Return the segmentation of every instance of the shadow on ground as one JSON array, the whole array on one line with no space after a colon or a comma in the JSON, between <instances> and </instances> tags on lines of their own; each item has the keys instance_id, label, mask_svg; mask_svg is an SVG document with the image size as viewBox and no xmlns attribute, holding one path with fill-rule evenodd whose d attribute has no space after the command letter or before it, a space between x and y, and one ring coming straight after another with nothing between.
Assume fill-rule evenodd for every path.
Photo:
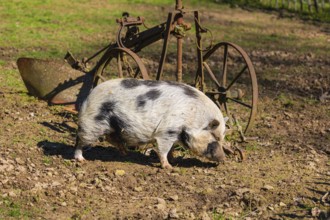
<instances>
[{"instance_id":1,"label":"shadow on ground","mask_svg":"<svg viewBox=\"0 0 330 220\"><path fill-rule=\"evenodd\" d=\"M133 151L129 150L126 155L122 155L117 149L113 147L96 146L84 151L84 156L87 161L92 161L115 162L132 163L137 164L154 167L156 166L160 166L158 157L153 154L148 156L138 151ZM50 142L46 140L40 142L39 142L37 146L42 149L44 154L48 156L60 156L64 159L73 159L75 147L61 143L55 142ZM199 167L203 168L214 167L218 165L215 163L202 161L196 158L188 158L178 157L172 164L173 166L184 167Z\"/></svg>"}]
</instances>

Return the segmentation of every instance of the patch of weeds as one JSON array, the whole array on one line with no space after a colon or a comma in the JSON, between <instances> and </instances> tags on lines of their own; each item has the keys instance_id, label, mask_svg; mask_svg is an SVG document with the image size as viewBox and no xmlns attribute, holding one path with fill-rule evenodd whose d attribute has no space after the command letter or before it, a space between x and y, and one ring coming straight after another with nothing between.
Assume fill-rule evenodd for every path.
<instances>
[{"instance_id":1,"label":"patch of weeds","mask_svg":"<svg viewBox=\"0 0 330 220\"><path fill-rule=\"evenodd\" d=\"M63 112L63 106L59 105L53 105L49 107L52 114L59 114Z\"/></svg>"},{"instance_id":2,"label":"patch of weeds","mask_svg":"<svg viewBox=\"0 0 330 220\"><path fill-rule=\"evenodd\" d=\"M277 97L277 98L285 108L292 108L294 105L295 104L291 97L288 97L286 94L282 93Z\"/></svg>"},{"instance_id":3,"label":"patch of weeds","mask_svg":"<svg viewBox=\"0 0 330 220\"><path fill-rule=\"evenodd\" d=\"M178 168L174 170L182 176L183 176L187 174L187 169L180 167L176 167Z\"/></svg>"},{"instance_id":4,"label":"patch of weeds","mask_svg":"<svg viewBox=\"0 0 330 220\"><path fill-rule=\"evenodd\" d=\"M26 211L22 210L21 206L19 204L12 201L8 199L4 199L3 202L3 203L6 207L6 209L0 209L2 216L6 217L11 217L15 219L26 219L31 215Z\"/></svg>"},{"instance_id":5,"label":"patch of weeds","mask_svg":"<svg viewBox=\"0 0 330 220\"><path fill-rule=\"evenodd\" d=\"M51 165L53 161L51 157L47 156L46 155L43 159L43 163L46 165Z\"/></svg>"},{"instance_id":6,"label":"patch of weeds","mask_svg":"<svg viewBox=\"0 0 330 220\"><path fill-rule=\"evenodd\" d=\"M224 214L220 213L218 213L216 209L213 209L212 214L212 220L225 220L230 219L231 220L231 218L225 217Z\"/></svg>"},{"instance_id":7,"label":"patch of weeds","mask_svg":"<svg viewBox=\"0 0 330 220\"><path fill-rule=\"evenodd\" d=\"M37 102L38 100L39 99L35 97L31 95L30 95L27 93L24 92L19 94L21 98L21 100L20 100L23 106L24 105L31 105L32 102Z\"/></svg>"},{"instance_id":8,"label":"patch of weeds","mask_svg":"<svg viewBox=\"0 0 330 220\"><path fill-rule=\"evenodd\" d=\"M186 155L190 155L190 151L184 147L180 145L174 145L174 150L180 153L180 156L185 157Z\"/></svg>"},{"instance_id":9,"label":"patch of weeds","mask_svg":"<svg viewBox=\"0 0 330 220\"><path fill-rule=\"evenodd\" d=\"M43 127L42 126L39 130L39 134L42 135L47 135L47 130Z\"/></svg>"},{"instance_id":10,"label":"patch of weeds","mask_svg":"<svg viewBox=\"0 0 330 220\"><path fill-rule=\"evenodd\" d=\"M15 89L17 91L26 91L26 90L23 83L21 78L17 70L9 69L10 70L4 69L3 69L1 70L4 77L4 81L0 83L4 85L0 85L2 86Z\"/></svg>"},{"instance_id":11,"label":"patch of weeds","mask_svg":"<svg viewBox=\"0 0 330 220\"><path fill-rule=\"evenodd\" d=\"M69 160L65 160L67 159L63 160L63 164L67 167L71 167L72 166L72 162Z\"/></svg>"},{"instance_id":12,"label":"patch of weeds","mask_svg":"<svg viewBox=\"0 0 330 220\"><path fill-rule=\"evenodd\" d=\"M318 100L314 98L306 98L302 99L305 100L303 101L309 105L315 105L319 103L319 100Z\"/></svg>"},{"instance_id":13,"label":"patch of weeds","mask_svg":"<svg viewBox=\"0 0 330 220\"><path fill-rule=\"evenodd\" d=\"M259 148L256 143L250 143L247 145L246 146L245 150L247 151L251 151L249 152L254 151L255 151L259 150Z\"/></svg>"},{"instance_id":14,"label":"patch of weeds","mask_svg":"<svg viewBox=\"0 0 330 220\"><path fill-rule=\"evenodd\" d=\"M91 212L92 208L90 207L85 207L81 213L81 216L84 216Z\"/></svg>"}]
</instances>

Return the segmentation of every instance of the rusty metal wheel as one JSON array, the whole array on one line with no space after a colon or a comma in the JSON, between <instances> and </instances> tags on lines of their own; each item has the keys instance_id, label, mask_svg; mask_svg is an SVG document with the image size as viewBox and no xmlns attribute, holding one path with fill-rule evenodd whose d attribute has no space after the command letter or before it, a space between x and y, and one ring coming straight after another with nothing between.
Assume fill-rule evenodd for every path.
<instances>
[{"instance_id":1,"label":"rusty metal wheel","mask_svg":"<svg viewBox=\"0 0 330 220\"><path fill-rule=\"evenodd\" d=\"M93 86L94 87L100 83L110 79L119 78L134 78L149 79L146 67L144 65L140 57L135 53L129 49L125 48L114 48L106 52L107 60L100 65L94 77Z\"/></svg>"},{"instance_id":2,"label":"rusty metal wheel","mask_svg":"<svg viewBox=\"0 0 330 220\"><path fill-rule=\"evenodd\" d=\"M203 56L203 64L205 71L206 94L221 108L225 116L229 117L230 126L235 126L239 128L241 132L246 133L251 129L257 112L258 90L257 80L255 70L249 57L243 49L237 45L229 42L222 42L217 44Z\"/></svg>"}]
</instances>

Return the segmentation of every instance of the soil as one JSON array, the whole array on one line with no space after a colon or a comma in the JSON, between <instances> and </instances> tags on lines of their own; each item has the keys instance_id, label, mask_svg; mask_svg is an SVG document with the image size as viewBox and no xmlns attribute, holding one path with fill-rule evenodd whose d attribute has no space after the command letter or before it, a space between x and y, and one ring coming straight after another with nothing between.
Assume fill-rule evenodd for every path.
<instances>
[{"instance_id":1,"label":"soil","mask_svg":"<svg viewBox=\"0 0 330 220\"><path fill-rule=\"evenodd\" d=\"M290 51L277 50L264 45L249 52L257 70L260 98L255 126L248 136L255 139L246 143L230 143L239 145L245 151L246 159L242 162L238 162L233 158L228 158L224 164L218 165L179 149L175 153L177 157L173 170L161 170L159 160L152 154L148 156L138 151L129 151L128 156L122 156L119 151L102 141L85 153L86 162L80 163L73 160L77 116L67 112L60 106L49 106L46 102L26 95L26 91L22 91L10 86L2 86L0 94L1 105L0 122L0 219L22 218L35 219L236 219L330 219L330 101L329 97L330 89L330 56L314 54L312 51L304 55ZM1 59L6 60L5 68L16 70L16 77L20 77L15 63L15 55L19 49L15 48L1 48ZM323 35L330 41L330 37L322 28L306 23L316 34ZM299 34L309 36L311 32L305 27L298 30ZM264 74L271 69L277 70L278 75L274 77ZM252 14L235 12L230 16L253 16ZM5 76L0 76L3 85Z\"/></svg>"}]
</instances>

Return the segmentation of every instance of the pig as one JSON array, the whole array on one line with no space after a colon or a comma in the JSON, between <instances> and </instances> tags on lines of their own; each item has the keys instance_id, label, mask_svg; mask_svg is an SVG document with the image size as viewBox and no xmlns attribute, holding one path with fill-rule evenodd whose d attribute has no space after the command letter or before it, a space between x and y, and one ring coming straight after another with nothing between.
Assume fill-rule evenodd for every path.
<instances>
[{"instance_id":1,"label":"pig","mask_svg":"<svg viewBox=\"0 0 330 220\"><path fill-rule=\"evenodd\" d=\"M150 143L156 143L155 146L162 168L171 169L172 167L168 160L168 155L174 143L181 142L184 147L195 154L205 157L213 161L222 162L225 158L225 153L222 145L225 137L225 121L221 111L204 93L195 88L185 84L169 81L142 80L131 78L124 79L115 79L104 82L100 84L92 90L82 105L78 117L78 127L76 145L74 156L77 161L84 161L83 152L83 148L91 145L97 141L99 137L105 135L111 144L120 148L124 149L128 146L141 146Z\"/></svg>"}]
</instances>

